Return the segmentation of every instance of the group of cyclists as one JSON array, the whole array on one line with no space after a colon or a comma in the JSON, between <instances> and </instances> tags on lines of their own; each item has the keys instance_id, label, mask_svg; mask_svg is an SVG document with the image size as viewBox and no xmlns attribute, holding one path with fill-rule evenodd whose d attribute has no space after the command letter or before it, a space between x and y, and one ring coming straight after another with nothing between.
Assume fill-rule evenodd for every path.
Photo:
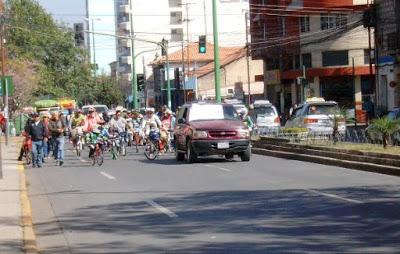
<instances>
[{"instance_id":1,"label":"group of cyclists","mask_svg":"<svg viewBox=\"0 0 400 254\"><path fill-rule=\"evenodd\" d=\"M138 153L138 147L144 145L150 140L159 142L159 149L161 153L173 148L172 135L171 135L175 120L174 114L164 105L156 115L155 108L148 108L141 112L137 110L129 111L120 106L115 109L115 114L111 116L106 112L102 114L98 113L94 107L89 107L86 114L80 109L75 110L71 115L61 117L58 113L49 114L45 113L40 115L36 113L31 114L30 120L26 123L25 134L26 138L22 147L19 159L22 159L28 143L30 144L33 156L33 164L40 167L50 153L53 152L53 156L59 165L63 166L64 154L64 139L70 140L79 157L84 145L89 146L89 157L92 158L100 144L104 144L104 140L113 140L118 139L117 146L121 146L121 142L129 146L135 146ZM32 147L32 137L37 134L36 127L40 121L43 130L40 136L41 147ZM36 143L38 137L33 137ZM118 153L124 152L118 149ZM115 159L114 153L112 158Z\"/></svg>"}]
</instances>

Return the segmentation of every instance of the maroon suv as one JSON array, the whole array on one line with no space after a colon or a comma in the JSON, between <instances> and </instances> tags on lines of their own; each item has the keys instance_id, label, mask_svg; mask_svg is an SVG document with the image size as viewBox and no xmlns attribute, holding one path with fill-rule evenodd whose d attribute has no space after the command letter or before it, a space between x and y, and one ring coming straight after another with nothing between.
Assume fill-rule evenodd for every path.
<instances>
[{"instance_id":1,"label":"maroon suv","mask_svg":"<svg viewBox=\"0 0 400 254\"><path fill-rule=\"evenodd\" d=\"M251 156L250 139L250 134L248 129L241 120L232 104L205 103L195 103L182 106L177 117L177 123L174 131L174 135L176 146L176 160L181 161L186 160L190 163L195 162L199 156L218 155L224 155L228 159L232 159L235 155L239 155L242 161L249 161Z\"/></svg>"}]
</instances>

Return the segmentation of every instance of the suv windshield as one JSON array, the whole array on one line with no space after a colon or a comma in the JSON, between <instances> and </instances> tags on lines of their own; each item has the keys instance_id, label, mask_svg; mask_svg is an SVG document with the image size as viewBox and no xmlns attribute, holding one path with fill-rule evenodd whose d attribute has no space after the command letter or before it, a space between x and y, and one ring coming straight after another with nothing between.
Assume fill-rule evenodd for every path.
<instances>
[{"instance_id":1,"label":"suv windshield","mask_svg":"<svg viewBox=\"0 0 400 254\"><path fill-rule=\"evenodd\" d=\"M312 104L311 106L310 104L308 111L308 115L335 115L340 114L338 106L335 104Z\"/></svg>"},{"instance_id":2,"label":"suv windshield","mask_svg":"<svg viewBox=\"0 0 400 254\"><path fill-rule=\"evenodd\" d=\"M210 120L239 120L238 115L235 109L232 105L198 105L196 104L191 106L190 112L189 121Z\"/></svg>"},{"instance_id":3,"label":"suv windshield","mask_svg":"<svg viewBox=\"0 0 400 254\"><path fill-rule=\"evenodd\" d=\"M260 107L255 107L254 110L256 115L273 116L275 116L276 115L274 109L270 106L262 106Z\"/></svg>"}]
</instances>

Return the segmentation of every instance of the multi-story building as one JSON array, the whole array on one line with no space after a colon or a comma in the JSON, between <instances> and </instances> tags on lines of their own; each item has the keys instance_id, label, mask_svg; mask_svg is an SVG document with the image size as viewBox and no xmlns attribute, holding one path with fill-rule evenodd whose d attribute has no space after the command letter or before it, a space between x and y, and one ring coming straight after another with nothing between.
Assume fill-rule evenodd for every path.
<instances>
[{"instance_id":1,"label":"multi-story building","mask_svg":"<svg viewBox=\"0 0 400 254\"><path fill-rule=\"evenodd\" d=\"M199 35L207 35L207 41L212 42L212 1L200 0L202 1L184 0L152 0L150 5L148 1L132 1L132 11L130 8L130 0L115 0L115 4L116 30L118 35L129 36L131 31L130 16L131 11L133 15L133 27L135 38L156 42L160 42L163 38L169 41L169 49L170 53L182 49L182 41L185 47L188 43L197 42ZM219 30L220 34L219 38L221 46L244 46L246 40L245 33L246 29L245 18L245 13L249 10L248 0L220 0L218 3ZM117 39L117 74L125 91L130 91L131 74L132 72L131 41L124 39ZM135 64L137 73L142 73L145 67L149 77L153 69L147 65L160 55L160 47L152 43L144 42L139 40L135 42L135 51L136 59ZM193 69L192 64L186 69ZM186 62L190 63L190 59Z\"/></svg>"},{"instance_id":2,"label":"multi-story building","mask_svg":"<svg viewBox=\"0 0 400 254\"><path fill-rule=\"evenodd\" d=\"M318 0L305 0L301 1L293 0L250 0L250 12L253 59L264 59L264 77L266 97L280 108L282 113L287 113L289 108L294 104L300 103L308 96L320 96L328 100L336 100L341 106L354 107L360 112L363 98L374 95L375 91L372 78L370 76L369 57L368 30L363 27L362 18L367 1L359 0ZM303 75L308 82L298 82Z\"/></svg>"},{"instance_id":3,"label":"multi-story building","mask_svg":"<svg viewBox=\"0 0 400 254\"><path fill-rule=\"evenodd\" d=\"M396 107L400 107L400 25L400 0L375 0L376 20L376 40L378 60L377 83L378 81L377 92L378 93L377 102L378 106L381 106L383 110L391 110Z\"/></svg>"}]
</instances>

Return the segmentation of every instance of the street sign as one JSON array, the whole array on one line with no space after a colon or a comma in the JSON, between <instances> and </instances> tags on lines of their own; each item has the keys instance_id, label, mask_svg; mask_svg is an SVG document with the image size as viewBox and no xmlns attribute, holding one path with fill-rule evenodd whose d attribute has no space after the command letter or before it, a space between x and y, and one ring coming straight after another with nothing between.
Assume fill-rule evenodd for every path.
<instances>
[{"instance_id":1,"label":"street sign","mask_svg":"<svg viewBox=\"0 0 400 254\"><path fill-rule=\"evenodd\" d=\"M0 79L0 96L4 96L5 88L6 83L7 85L8 96L13 96L14 92L14 86L12 76L5 76L5 77Z\"/></svg>"}]
</instances>

